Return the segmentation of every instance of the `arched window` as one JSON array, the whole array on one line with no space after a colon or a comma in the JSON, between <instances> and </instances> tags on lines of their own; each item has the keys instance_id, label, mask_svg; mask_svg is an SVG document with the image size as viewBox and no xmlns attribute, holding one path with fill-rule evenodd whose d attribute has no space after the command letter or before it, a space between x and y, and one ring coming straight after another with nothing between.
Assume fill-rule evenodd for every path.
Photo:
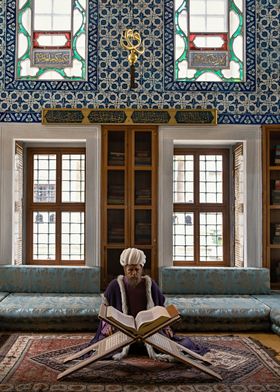
<instances>
[{"instance_id":1,"label":"arched window","mask_svg":"<svg viewBox=\"0 0 280 392\"><path fill-rule=\"evenodd\" d=\"M17 23L18 27L17 40L17 56L16 75L17 79L26 80L78 80L76 81L86 80L87 65L86 62L86 46L87 38L86 34L87 14L87 0L18 0L18 10Z\"/></svg>"},{"instance_id":2,"label":"arched window","mask_svg":"<svg viewBox=\"0 0 280 392\"><path fill-rule=\"evenodd\" d=\"M244 30L244 7L243 0L175 0L174 7L175 46L174 49L175 73L174 77L175 81L194 82L198 81L215 82L241 82L245 80L244 65L244 51L245 47Z\"/></svg>"}]
</instances>

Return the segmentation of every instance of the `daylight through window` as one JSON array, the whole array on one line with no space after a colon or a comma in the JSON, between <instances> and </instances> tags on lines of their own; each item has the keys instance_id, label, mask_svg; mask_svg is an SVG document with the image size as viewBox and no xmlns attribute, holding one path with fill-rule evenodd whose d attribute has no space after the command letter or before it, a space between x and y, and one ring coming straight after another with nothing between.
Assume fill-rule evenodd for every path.
<instances>
[{"instance_id":1,"label":"daylight through window","mask_svg":"<svg viewBox=\"0 0 280 392\"><path fill-rule=\"evenodd\" d=\"M18 26L17 47L17 78L31 80L85 80L86 76L86 48L87 0L18 0L18 17L17 22Z\"/></svg>"},{"instance_id":2,"label":"daylight through window","mask_svg":"<svg viewBox=\"0 0 280 392\"><path fill-rule=\"evenodd\" d=\"M175 0L175 80L180 81L204 81L239 82L244 81L244 9L243 0Z\"/></svg>"},{"instance_id":3,"label":"daylight through window","mask_svg":"<svg viewBox=\"0 0 280 392\"><path fill-rule=\"evenodd\" d=\"M174 154L173 163L173 201L174 205L173 214L173 260L176 265L191 264L203 265L206 263L214 265L228 264L229 260L229 228L228 221L229 217L228 184L228 150L198 150L176 149Z\"/></svg>"},{"instance_id":4,"label":"daylight through window","mask_svg":"<svg viewBox=\"0 0 280 392\"><path fill-rule=\"evenodd\" d=\"M27 181L27 237L28 249L27 262L33 264L84 264L85 229L85 156L84 149L49 149L49 151L37 149L28 149L28 167L32 175Z\"/></svg>"}]
</instances>

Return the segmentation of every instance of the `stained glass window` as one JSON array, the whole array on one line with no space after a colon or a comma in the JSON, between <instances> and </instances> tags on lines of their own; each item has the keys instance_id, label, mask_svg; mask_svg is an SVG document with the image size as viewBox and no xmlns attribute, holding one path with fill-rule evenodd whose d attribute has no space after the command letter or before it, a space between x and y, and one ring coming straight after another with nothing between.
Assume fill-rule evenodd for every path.
<instances>
[{"instance_id":1,"label":"stained glass window","mask_svg":"<svg viewBox=\"0 0 280 392\"><path fill-rule=\"evenodd\" d=\"M34 80L85 80L86 76L86 46L87 0L18 0L18 14L17 21L18 25L17 48L17 79Z\"/></svg>"},{"instance_id":2,"label":"stained glass window","mask_svg":"<svg viewBox=\"0 0 280 392\"><path fill-rule=\"evenodd\" d=\"M244 9L243 0L175 0L175 80L188 82L201 81L240 82L244 81L244 45L245 41L244 36Z\"/></svg>"}]
</instances>

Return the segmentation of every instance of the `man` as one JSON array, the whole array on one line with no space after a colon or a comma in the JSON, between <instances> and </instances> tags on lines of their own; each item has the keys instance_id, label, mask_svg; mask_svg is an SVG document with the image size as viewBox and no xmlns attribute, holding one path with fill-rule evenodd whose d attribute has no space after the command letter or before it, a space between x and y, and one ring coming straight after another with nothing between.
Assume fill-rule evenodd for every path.
<instances>
[{"instance_id":1,"label":"man","mask_svg":"<svg viewBox=\"0 0 280 392\"><path fill-rule=\"evenodd\" d=\"M143 268L146 261L146 257L143 251L135 248L127 248L120 254L120 263L124 269L124 276L120 274L117 278L110 282L103 296L103 303L114 307L125 314L129 314L135 317L139 311L146 310L158 305L164 306L165 299L158 286L148 275L142 276ZM180 337L175 335L170 327L166 327L161 332L175 341L193 351L201 355L205 354L209 349L196 344L187 337ZM108 336L113 333L113 327L102 320L99 325L97 332L95 336L90 343L90 345ZM158 360L171 360L170 356L163 354L157 354L149 344L145 344L149 357ZM130 348L129 345L123 348L121 352L114 355L114 359L121 359L127 356Z\"/></svg>"}]
</instances>

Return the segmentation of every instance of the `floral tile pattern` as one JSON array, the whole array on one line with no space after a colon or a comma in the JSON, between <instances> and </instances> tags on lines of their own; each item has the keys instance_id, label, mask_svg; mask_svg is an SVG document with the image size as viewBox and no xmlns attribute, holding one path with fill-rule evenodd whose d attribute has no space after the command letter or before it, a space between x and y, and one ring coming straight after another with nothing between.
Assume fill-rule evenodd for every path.
<instances>
[{"instance_id":1,"label":"floral tile pattern","mask_svg":"<svg viewBox=\"0 0 280 392\"><path fill-rule=\"evenodd\" d=\"M279 11L277 7L278 0L247 0L247 80L243 83L224 84L210 83L177 83L172 80L172 60L173 52L172 23L172 0L134 0L132 9L130 0L90 0L89 13L88 76L86 82L30 81L20 81L15 79L16 21L16 0L3 0L0 4L0 122L41 122L41 108L64 107L75 107L108 108L117 107L150 108L218 108L218 120L219 124L247 124L280 123L279 96L279 46L280 34L278 24ZM126 50L121 49L119 42L121 33L128 26L139 30L144 38L145 52L139 59L136 65L136 81L138 85L135 90L129 90L129 67Z\"/></svg>"}]
</instances>

